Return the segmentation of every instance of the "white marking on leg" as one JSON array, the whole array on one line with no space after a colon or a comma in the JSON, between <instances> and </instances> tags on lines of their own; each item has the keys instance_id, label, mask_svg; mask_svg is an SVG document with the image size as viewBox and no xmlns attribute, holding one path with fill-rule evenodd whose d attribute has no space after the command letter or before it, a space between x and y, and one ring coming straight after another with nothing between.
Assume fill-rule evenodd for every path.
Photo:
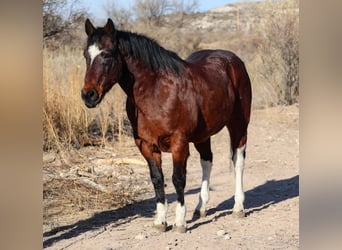
<instances>
[{"instance_id":1,"label":"white marking on leg","mask_svg":"<svg viewBox=\"0 0 342 250\"><path fill-rule=\"evenodd\" d=\"M206 206L210 198L209 188L211 169L212 171L212 162L210 161L206 161L201 159L202 173L202 180L201 191L198 204L197 203L196 210L199 211L200 211L201 215L204 214L205 214L206 208Z\"/></svg>"},{"instance_id":2,"label":"white marking on leg","mask_svg":"<svg viewBox=\"0 0 342 250\"><path fill-rule=\"evenodd\" d=\"M233 160L235 168L235 194L234 198L235 204L234 202L233 212L239 212L244 210L243 202L244 202L243 180L244 162L244 153L246 148L246 144L243 147L237 148L233 158Z\"/></svg>"},{"instance_id":3,"label":"white marking on leg","mask_svg":"<svg viewBox=\"0 0 342 250\"><path fill-rule=\"evenodd\" d=\"M165 204L160 203L157 203L156 212L154 223L155 225L159 225L167 223L166 222L167 206L167 201L165 201Z\"/></svg>"},{"instance_id":4,"label":"white marking on leg","mask_svg":"<svg viewBox=\"0 0 342 250\"><path fill-rule=\"evenodd\" d=\"M96 44L94 44L88 47L88 52L91 60L90 65L92 65L92 63L96 57L97 56L102 52Z\"/></svg>"},{"instance_id":5,"label":"white marking on leg","mask_svg":"<svg viewBox=\"0 0 342 250\"><path fill-rule=\"evenodd\" d=\"M177 201L176 210L176 214L175 225L178 226L182 226L186 227L186 219L185 221L186 210L185 203L183 206L178 202Z\"/></svg>"}]
</instances>

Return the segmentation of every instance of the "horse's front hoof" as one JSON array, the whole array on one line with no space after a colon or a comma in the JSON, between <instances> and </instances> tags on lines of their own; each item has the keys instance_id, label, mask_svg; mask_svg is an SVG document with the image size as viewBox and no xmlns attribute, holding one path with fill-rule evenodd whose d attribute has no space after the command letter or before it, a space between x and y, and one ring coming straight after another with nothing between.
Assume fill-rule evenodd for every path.
<instances>
[{"instance_id":1,"label":"horse's front hoof","mask_svg":"<svg viewBox=\"0 0 342 250\"><path fill-rule=\"evenodd\" d=\"M205 218L206 216L206 211L203 211L195 210L193 214L193 219Z\"/></svg>"},{"instance_id":2,"label":"horse's front hoof","mask_svg":"<svg viewBox=\"0 0 342 250\"><path fill-rule=\"evenodd\" d=\"M233 211L232 216L235 218L244 218L245 216L245 215L244 211L240 211L236 212Z\"/></svg>"},{"instance_id":3,"label":"horse's front hoof","mask_svg":"<svg viewBox=\"0 0 342 250\"><path fill-rule=\"evenodd\" d=\"M178 233L186 233L187 229L185 226L179 226L173 225L172 231Z\"/></svg>"},{"instance_id":4,"label":"horse's front hoof","mask_svg":"<svg viewBox=\"0 0 342 250\"><path fill-rule=\"evenodd\" d=\"M159 232L165 232L167 227L167 223L166 222L162 224L155 224L153 225L153 229L154 229Z\"/></svg>"}]
</instances>

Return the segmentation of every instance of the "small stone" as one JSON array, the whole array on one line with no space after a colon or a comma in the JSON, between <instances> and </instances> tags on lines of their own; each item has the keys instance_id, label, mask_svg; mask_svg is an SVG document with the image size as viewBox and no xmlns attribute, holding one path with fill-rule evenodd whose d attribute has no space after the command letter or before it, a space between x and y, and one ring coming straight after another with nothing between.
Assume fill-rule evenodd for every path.
<instances>
[{"instance_id":1,"label":"small stone","mask_svg":"<svg viewBox=\"0 0 342 250\"><path fill-rule=\"evenodd\" d=\"M231 236L227 234L224 236L225 241L226 240L232 239L231 238Z\"/></svg>"},{"instance_id":2,"label":"small stone","mask_svg":"<svg viewBox=\"0 0 342 250\"><path fill-rule=\"evenodd\" d=\"M219 230L218 232L217 230L217 235L220 236L222 236L226 234L225 230Z\"/></svg>"}]
</instances>

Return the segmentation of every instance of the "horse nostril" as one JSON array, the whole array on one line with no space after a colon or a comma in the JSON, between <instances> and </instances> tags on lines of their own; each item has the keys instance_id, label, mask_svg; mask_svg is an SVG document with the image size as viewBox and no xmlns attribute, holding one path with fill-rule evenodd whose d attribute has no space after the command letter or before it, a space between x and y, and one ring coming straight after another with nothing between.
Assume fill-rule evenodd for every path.
<instances>
[{"instance_id":1,"label":"horse nostril","mask_svg":"<svg viewBox=\"0 0 342 250\"><path fill-rule=\"evenodd\" d=\"M90 89L87 94L87 98L92 101L96 101L98 99L98 95L96 91L97 90L91 89Z\"/></svg>"},{"instance_id":2,"label":"horse nostril","mask_svg":"<svg viewBox=\"0 0 342 250\"><path fill-rule=\"evenodd\" d=\"M95 89L91 89L87 91L83 90L81 92L81 96L87 107L92 108L90 107L95 107L98 101L99 97L99 96L96 90Z\"/></svg>"}]
</instances>

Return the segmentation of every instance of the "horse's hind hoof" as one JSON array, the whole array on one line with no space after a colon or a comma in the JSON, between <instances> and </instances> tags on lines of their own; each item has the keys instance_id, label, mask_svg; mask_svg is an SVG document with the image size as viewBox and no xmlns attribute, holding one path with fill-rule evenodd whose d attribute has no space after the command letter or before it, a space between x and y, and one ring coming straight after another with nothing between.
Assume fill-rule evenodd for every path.
<instances>
[{"instance_id":1,"label":"horse's hind hoof","mask_svg":"<svg viewBox=\"0 0 342 250\"><path fill-rule=\"evenodd\" d=\"M245 216L245 215L244 211L240 211L236 212L233 212L232 215L234 218L244 218Z\"/></svg>"},{"instance_id":2,"label":"horse's hind hoof","mask_svg":"<svg viewBox=\"0 0 342 250\"><path fill-rule=\"evenodd\" d=\"M173 225L172 231L178 233L186 233L187 229L185 226L179 226Z\"/></svg>"},{"instance_id":3,"label":"horse's hind hoof","mask_svg":"<svg viewBox=\"0 0 342 250\"><path fill-rule=\"evenodd\" d=\"M155 224L153 225L153 229L154 229L159 232L165 232L167 227L167 223L166 222L162 224Z\"/></svg>"},{"instance_id":4,"label":"horse's hind hoof","mask_svg":"<svg viewBox=\"0 0 342 250\"><path fill-rule=\"evenodd\" d=\"M195 210L193 214L193 219L205 218L206 216L206 211L203 211Z\"/></svg>"}]
</instances>

